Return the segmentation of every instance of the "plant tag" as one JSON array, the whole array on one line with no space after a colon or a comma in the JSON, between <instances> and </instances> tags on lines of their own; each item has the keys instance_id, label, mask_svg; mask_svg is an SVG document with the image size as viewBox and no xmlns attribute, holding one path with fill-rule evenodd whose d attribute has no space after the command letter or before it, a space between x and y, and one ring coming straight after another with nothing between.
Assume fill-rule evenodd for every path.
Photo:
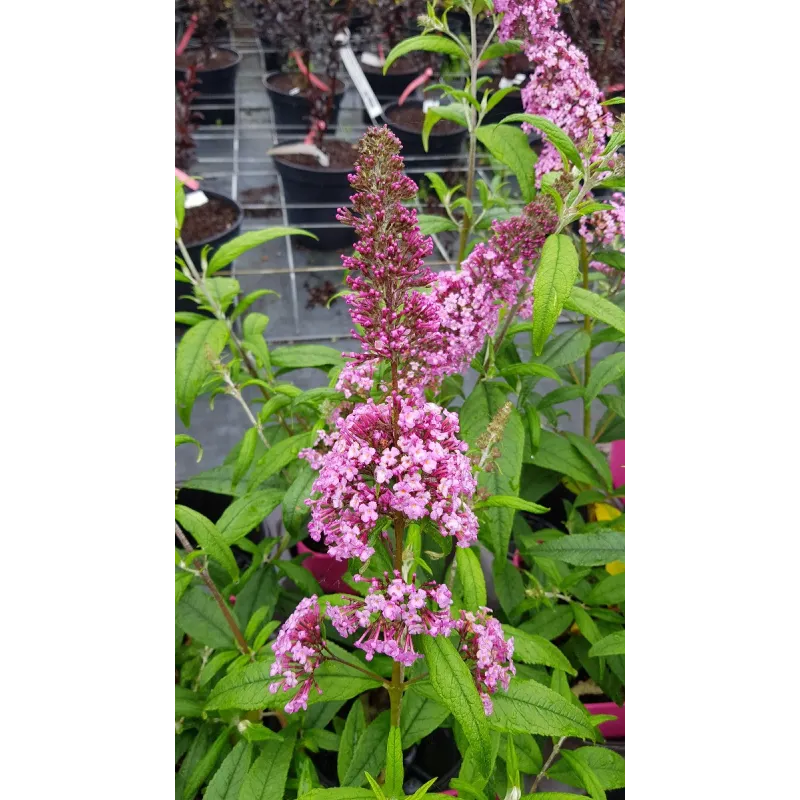
<instances>
[{"instance_id":1,"label":"plant tag","mask_svg":"<svg viewBox=\"0 0 800 800\"><path fill-rule=\"evenodd\" d=\"M440 103L439 99L427 99L423 101L423 113L426 113L430 108L439 107Z\"/></svg>"},{"instance_id":2,"label":"plant tag","mask_svg":"<svg viewBox=\"0 0 800 800\"><path fill-rule=\"evenodd\" d=\"M509 79L501 76L499 83L499 89L509 88L509 87L521 85L525 80L527 76L523 73L517 73L513 79Z\"/></svg>"},{"instance_id":3,"label":"plant tag","mask_svg":"<svg viewBox=\"0 0 800 800\"><path fill-rule=\"evenodd\" d=\"M299 87L293 87L289 92L289 96L294 96L300 93L300 91L301 91Z\"/></svg>"},{"instance_id":4,"label":"plant tag","mask_svg":"<svg viewBox=\"0 0 800 800\"><path fill-rule=\"evenodd\" d=\"M323 167L328 167L330 163L329 157L315 145L303 143L292 143L271 148L267 153L269 155L284 155L295 154L310 155L317 159L318 163Z\"/></svg>"},{"instance_id":5,"label":"plant tag","mask_svg":"<svg viewBox=\"0 0 800 800\"><path fill-rule=\"evenodd\" d=\"M190 176L181 170L175 167L175 176L187 187L192 190L199 190L199 183L194 179Z\"/></svg>"},{"instance_id":6,"label":"plant tag","mask_svg":"<svg viewBox=\"0 0 800 800\"><path fill-rule=\"evenodd\" d=\"M373 123L377 124L377 120L381 116L383 109L367 80L359 62L348 42L350 37L349 29L346 29L335 37L340 46L339 50L343 63L361 98L365 108Z\"/></svg>"},{"instance_id":7,"label":"plant tag","mask_svg":"<svg viewBox=\"0 0 800 800\"><path fill-rule=\"evenodd\" d=\"M376 54L368 52L363 52L361 55L361 63L371 67L378 68L383 68L384 61Z\"/></svg>"},{"instance_id":8,"label":"plant tag","mask_svg":"<svg viewBox=\"0 0 800 800\"><path fill-rule=\"evenodd\" d=\"M186 194L184 202L184 207L187 209L197 208L209 202L208 198L204 192L198 190Z\"/></svg>"},{"instance_id":9,"label":"plant tag","mask_svg":"<svg viewBox=\"0 0 800 800\"><path fill-rule=\"evenodd\" d=\"M186 48L198 24L198 19L196 14L193 14L189 23L176 49L176 55L181 55Z\"/></svg>"}]
</instances>

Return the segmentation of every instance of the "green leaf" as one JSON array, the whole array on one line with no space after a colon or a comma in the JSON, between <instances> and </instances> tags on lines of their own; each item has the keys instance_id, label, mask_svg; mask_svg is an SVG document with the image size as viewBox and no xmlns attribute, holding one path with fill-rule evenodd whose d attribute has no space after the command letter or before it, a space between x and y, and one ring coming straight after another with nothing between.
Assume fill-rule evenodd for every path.
<instances>
[{"instance_id":1,"label":"green leaf","mask_svg":"<svg viewBox=\"0 0 800 800\"><path fill-rule=\"evenodd\" d=\"M421 800L428 796L428 791L436 782L437 778L433 778L426 783L414 792L414 794L409 796L406 800ZM444 798L445 796L441 794L429 796L434 800L437 798Z\"/></svg>"},{"instance_id":2,"label":"green leaf","mask_svg":"<svg viewBox=\"0 0 800 800\"><path fill-rule=\"evenodd\" d=\"M191 573L181 572L176 572L175 577L175 603L177 604L193 580L193 576Z\"/></svg>"},{"instance_id":3,"label":"green leaf","mask_svg":"<svg viewBox=\"0 0 800 800\"><path fill-rule=\"evenodd\" d=\"M176 608L176 616L177 622L181 629L194 639L207 646L216 649L227 649L233 647L234 641L231 631L218 605L210 595L199 587L193 587L181 599Z\"/></svg>"},{"instance_id":4,"label":"green leaf","mask_svg":"<svg viewBox=\"0 0 800 800\"><path fill-rule=\"evenodd\" d=\"M390 798L404 798L405 794L403 790L404 773L403 766L403 750L401 740L401 730L397 727L391 727L389 733L387 744L385 776L385 788Z\"/></svg>"},{"instance_id":5,"label":"green leaf","mask_svg":"<svg viewBox=\"0 0 800 800\"><path fill-rule=\"evenodd\" d=\"M625 312L616 305L594 293L577 286L573 286L568 298L563 305L565 309L585 315L600 321L623 333L625 332Z\"/></svg>"},{"instance_id":6,"label":"green leaf","mask_svg":"<svg viewBox=\"0 0 800 800\"><path fill-rule=\"evenodd\" d=\"M516 113L506 117L500 121L501 124L515 122L521 123L525 122L538 129L555 148L570 162L582 170L582 161L579 151L568 135L559 127L544 117L523 113Z\"/></svg>"},{"instance_id":7,"label":"green leaf","mask_svg":"<svg viewBox=\"0 0 800 800\"><path fill-rule=\"evenodd\" d=\"M625 415L625 398L619 395L607 394L601 394L596 398L599 400L611 411L620 417L624 419Z\"/></svg>"},{"instance_id":8,"label":"green leaf","mask_svg":"<svg viewBox=\"0 0 800 800\"><path fill-rule=\"evenodd\" d=\"M537 611L532 619L522 624L522 629L531 634L539 635L548 640L554 639L563 633L574 621L572 610L568 605L558 605L552 609L544 608Z\"/></svg>"},{"instance_id":9,"label":"green leaf","mask_svg":"<svg viewBox=\"0 0 800 800\"><path fill-rule=\"evenodd\" d=\"M175 437L175 446L177 447L182 444L190 443L195 445L198 451L197 462L200 462L203 452L202 446L199 441L193 437L185 434L177 434Z\"/></svg>"},{"instance_id":10,"label":"green leaf","mask_svg":"<svg viewBox=\"0 0 800 800\"><path fill-rule=\"evenodd\" d=\"M201 390L206 377L213 367L208 356L219 357L228 339L228 328L225 322L218 320L208 320L195 325L186 332L177 348L175 378L176 404L179 415L183 423L189 428L193 405Z\"/></svg>"},{"instance_id":11,"label":"green leaf","mask_svg":"<svg viewBox=\"0 0 800 800\"><path fill-rule=\"evenodd\" d=\"M199 686L204 687L211 681L222 668L240 655L240 652L235 650L225 650L217 653L208 661L202 669L199 678Z\"/></svg>"},{"instance_id":12,"label":"green leaf","mask_svg":"<svg viewBox=\"0 0 800 800\"><path fill-rule=\"evenodd\" d=\"M545 513L551 509L515 496L498 495L494 495L474 504L474 509L489 508L510 508L525 511L532 513Z\"/></svg>"},{"instance_id":13,"label":"green leaf","mask_svg":"<svg viewBox=\"0 0 800 800\"><path fill-rule=\"evenodd\" d=\"M501 441L496 445L502 454L496 463L497 469L490 472L483 470L478 474L478 486L490 495L512 496L518 493L525 433L521 417L516 409L511 410ZM474 449L477 440L487 429L492 419L507 401L506 393L499 385L485 382L479 382L459 410L461 436ZM481 514L488 524L490 534L489 545L497 558L506 560L515 510L505 507L485 509Z\"/></svg>"},{"instance_id":14,"label":"green leaf","mask_svg":"<svg viewBox=\"0 0 800 800\"><path fill-rule=\"evenodd\" d=\"M430 107L426 112L423 124L422 133L423 148L427 153L429 142L429 137L432 130L438 121L444 119L454 122L464 127L468 126L467 120L462 105L453 103L447 105ZM464 200L469 203L472 201L467 198L460 198L462 205Z\"/></svg>"},{"instance_id":15,"label":"green leaf","mask_svg":"<svg viewBox=\"0 0 800 800\"><path fill-rule=\"evenodd\" d=\"M226 570L233 580L237 580L239 576L239 570L232 552L214 524L204 516L193 509L180 505L175 505L175 518L181 526L192 535L208 556L216 561Z\"/></svg>"},{"instance_id":16,"label":"green leaf","mask_svg":"<svg viewBox=\"0 0 800 800\"><path fill-rule=\"evenodd\" d=\"M595 621L589 615L585 609L577 603L572 603L573 611L575 617L575 621L582 635L592 644L598 641L602 637Z\"/></svg>"},{"instance_id":17,"label":"green leaf","mask_svg":"<svg viewBox=\"0 0 800 800\"><path fill-rule=\"evenodd\" d=\"M495 42L485 49L482 56L482 61L486 61L520 52L522 48L523 44L522 40L515 39L511 39L504 42Z\"/></svg>"},{"instance_id":18,"label":"green leaf","mask_svg":"<svg viewBox=\"0 0 800 800\"><path fill-rule=\"evenodd\" d=\"M475 751L475 756L481 771L485 776L489 775L492 765L490 761L491 744L488 724L480 697L476 688L469 669L450 640L442 636L436 637L422 636L421 641L430 673L430 682L442 701L462 727L465 735Z\"/></svg>"},{"instance_id":19,"label":"green leaf","mask_svg":"<svg viewBox=\"0 0 800 800\"><path fill-rule=\"evenodd\" d=\"M520 629L504 624L503 629L505 636L514 636L514 659L528 664L541 664L563 670L572 675L578 674L569 661L559 649L544 637L529 633Z\"/></svg>"},{"instance_id":20,"label":"green leaf","mask_svg":"<svg viewBox=\"0 0 800 800\"><path fill-rule=\"evenodd\" d=\"M587 714L552 690L534 681L512 680L506 693L498 692L492 697L495 712L489 717L489 724L495 729L511 733L529 733L550 736L575 736L595 740L596 733Z\"/></svg>"},{"instance_id":21,"label":"green leaf","mask_svg":"<svg viewBox=\"0 0 800 800\"><path fill-rule=\"evenodd\" d=\"M238 800L240 789L251 763L253 746L249 743L240 740L224 760L209 784L203 796L203 800Z\"/></svg>"},{"instance_id":22,"label":"green leaf","mask_svg":"<svg viewBox=\"0 0 800 800\"><path fill-rule=\"evenodd\" d=\"M254 302L262 297L269 295L274 295L278 296L278 293L272 290L262 289L253 292L244 297L236 306L230 315L230 320L233 321L251 307Z\"/></svg>"},{"instance_id":23,"label":"green leaf","mask_svg":"<svg viewBox=\"0 0 800 800\"><path fill-rule=\"evenodd\" d=\"M532 457L532 461L536 466L563 474L580 483L586 483L592 485L602 485L602 479L581 454L575 449L566 437L547 431L542 431L539 449Z\"/></svg>"},{"instance_id":24,"label":"green leaf","mask_svg":"<svg viewBox=\"0 0 800 800\"><path fill-rule=\"evenodd\" d=\"M269 675L272 664L272 659L267 661L252 663L242 669L232 672L221 679L213 688L206 703L206 710L225 710L229 709L250 710L266 708L270 697L269 684L275 680Z\"/></svg>"},{"instance_id":25,"label":"green leaf","mask_svg":"<svg viewBox=\"0 0 800 800\"><path fill-rule=\"evenodd\" d=\"M339 783L343 783L348 768L352 760L354 752L358 742L366 729L366 724L363 704L357 699L350 708L340 740L340 746L337 756L337 772Z\"/></svg>"},{"instance_id":26,"label":"green leaf","mask_svg":"<svg viewBox=\"0 0 800 800\"><path fill-rule=\"evenodd\" d=\"M529 376L546 377L561 383L562 379L554 369L547 365L535 362L522 362L524 363L512 364L499 370L504 377L525 376Z\"/></svg>"},{"instance_id":27,"label":"green leaf","mask_svg":"<svg viewBox=\"0 0 800 800\"><path fill-rule=\"evenodd\" d=\"M319 596L323 594L322 590L318 582L308 570L300 564L281 559L275 562L275 566L285 574L306 596L315 595Z\"/></svg>"},{"instance_id":28,"label":"green leaf","mask_svg":"<svg viewBox=\"0 0 800 800\"><path fill-rule=\"evenodd\" d=\"M294 369L314 367L341 366L344 362L341 352L333 348L321 345L297 345L277 348L271 353L272 365L284 369Z\"/></svg>"},{"instance_id":29,"label":"green leaf","mask_svg":"<svg viewBox=\"0 0 800 800\"><path fill-rule=\"evenodd\" d=\"M245 720L246 725L241 732L246 741L251 742L260 742L268 740L282 740L281 735L259 723L253 723ZM238 724L242 726L243 722Z\"/></svg>"},{"instance_id":30,"label":"green leaf","mask_svg":"<svg viewBox=\"0 0 800 800\"><path fill-rule=\"evenodd\" d=\"M183 791L183 800L193 800L201 787L213 770L228 739L229 731L226 729L218 736L204 755L197 764L188 778Z\"/></svg>"},{"instance_id":31,"label":"green leaf","mask_svg":"<svg viewBox=\"0 0 800 800\"><path fill-rule=\"evenodd\" d=\"M402 740L406 748L410 747L420 741L442 725L450 714L448 709L435 700L417 693L412 687L405 692L401 709L401 730Z\"/></svg>"},{"instance_id":32,"label":"green leaf","mask_svg":"<svg viewBox=\"0 0 800 800\"><path fill-rule=\"evenodd\" d=\"M449 218L430 214L418 214L418 222L421 234L426 236L443 232L448 231L458 230L458 226Z\"/></svg>"},{"instance_id":33,"label":"green leaf","mask_svg":"<svg viewBox=\"0 0 800 800\"><path fill-rule=\"evenodd\" d=\"M580 762L594 774L603 789L610 790L623 788L625 784L625 762L623 757L609 748L597 746L589 746L575 749L570 752L574 759ZM558 760L548 771L548 776L563 783L579 788L585 788L583 781L578 777L567 760Z\"/></svg>"},{"instance_id":34,"label":"green leaf","mask_svg":"<svg viewBox=\"0 0 800 800\"><path fill-rule=\"evenodd\" d=\"M538 545L535 551L537 555L546 556L564 561L575 566L597 566L606 564L617 560L624 561L624 534L614 531L589 534L573 534Z\"/></svg>"},{"instance_id":35,"label":"green leaf","mask_svg":"<svg viewBox=\"0 0 800 800\"><path fill-rule=\"evenodd\" d=\"M190 327L204 321L209 320L207 315L194 312L175 312L175 322Z\"/></svg>"},{"instance_id":36,"label":"green leaf","mask_svg":"<svg viewBox=\"0 0 800 800\"><path fill-rule=\"evenodd\" d=\"M521 797L520 800L575 800L576 795L574 793L554 792L538 792L534 794L526 794Z\"/></svg>"},{"instance_id":37,"label":"green leaf","mask_svg":"<svg viewBox=\"0 0 800 800\"><path fill-rule=\"evenodd\" d=\"M261 746L261 753L248 772L244 780L239 796L239 800L283 800L290 763L295 744L295 735L288 730L283 741L267 740Z\"/></svg>"},{"instance_id":38,"label":"green leaf","mask_svg":"<svg viewBox=\"0 0 800 800\"><path fill-rule=\"evenodd\" d=\"M383 74L386 75L387 71L395 61L404 55L416 51L423 51L443 53L448 56L465 60L469 58L468 54L462 45L458 44L450 38L433 34L414 36L404 40L394 47L389 53L383 66Z\"/></svg>"},{"instance_id":39,"label":"green leaf","mask_svg":"<svg viewBox=\"0 0 800 800\"><path fill-rule=\"evenodd\" d=\"M567 385L556 389L543 396L536 404L536 408L540 411L550 408L555 405L577 399L583 399L583 387L578 385Z\"/></svg>"},{"instance_id":40,"label":"green leaf","mask_svg":"<svg viewBox=\"0 0 800 800\"><path fill-rule=\"evenodd\" d=\"M586 603L590 605L614 605L624 602L625 596L625 573L620 573L616 575L611 575L604 579L594 586L585 599Z\"/></svg>"},{"instance_id":41,"label":"green leaf","mask_svg":"<svg viewBox=\"0 0 800 800\"><path fill-rule=\"evenodd\" d=\"M179 238L185 215L185 192L183 183L176 177L175 180L175 219L176 223L175 240Z\"/></svg>"},{"instance_id":42,"label":"green leaf","mask_svg":"<svg viewBox=\"0 0 800 800\"><path fill-rule=\"evenodd\" d=\"M477 139L488 149L492 156L506 165L513 171L518 181L523 199L527 204L534 199L536 192L534 170L537 158L528 141L528 137L520 128L499 124L478 127L475 132Z\"/></svg>"},{"instance_id":43,"label":"green leaf","mask_svg":"<svg viewBox=\"0 0 800 800\"><path fill-rule=\"evenodd\" d=\"M533 329L532 340L536 356L542 355L545 342L555 326L566 300L570 295L578 273L578 255L571 240L563 234L551 234L545 241L533 287Z\"/></svg>"},{"instance_id":44,"label":"green leaf","mask_svg":"<svg viewBox=\"0 0 800 800\"><path fill-rule=\"evenodd\" d=\"M460 593L464 601L466 608L474 610L487 605L487 597L485 581L479 558L471 549L458 547L456 553L457 576Z\"/></svg>"},{"instance_id":45,"label":"green leaf","mask_svg":"<svg viewBox=\"0 0 800 800\"><path fill-rule=\"evenodd\" d=\"M386 796L383 792L380 786L372 775L366 771L365 776L372 790L374 797L378 800L387 800Z\"/></svg>"},{"instance_id":46,"label":"green leaf","mask_svg":"<svg viewBox=\"0 0 800 800\"><path fill-rule=\"evenodd\" d=\"M526 409L526 414L528 425L528 430L530 441L531 453L535 454L540 444L541 432L541 421L539 411L535 408L530 407Z\"/></svg>"},{"instance_id":47,"label":"green leaf","mask_svg":"<svg viewBox=\"0 0 800 800\"><path fill-rule=\"evenodd\" d=\"M191 689L175 685L175 718L186 717L186 718L197 717L201 717L204 706L204 699Z\"/></svg>"},{"instance_id":48,"label":"green leaf","mask_svg":"<svg viewBox=\"0 0 800 800\"><path fill-rule=\"evenodd\" d=\"M219 520L216 527L223 539L229 546L240 540L261 523L282 501L284 495L282 491L274 489L265 489L249 493L237 499L226 508Z\"/></svg>"},{"instance_id":49,"label":"green leaf","mask_svg":"<svg viewBox=\"0 0 800 800\"><path fill-rule=\"evenodd\" d=\"M595 444L590 440L583 436L569 432L564 433L569 442L591 467L601 478L606 490L611 491L613 487L613 481L608 461L605 455L599 451Z\"/></svg>"},{"instance_id":50,"label":"green leaf","mask_svg":"<svg viewBox=\"0 0 800 800\"><path fill-rule=\"evenodd\" d=\"M318 475L306 461L301 466L294 481L287 491L283 500L282 513L283 524L290 536L299 536L305 519L310 514L310 508L304 501L310 497L312 490L312 486Z\"/></svg>"},{"instance_id":51,"label":"green leaf","mask_svg":"<svg viewBox=\"0 0 800 800\"><path fill-rule=\"evenodd\" d=\"M625 655L625 633L623 629L622 631L617 631L604 637L598 641L590 648L589 653L590 657L603 657L615 655Z\"/></svg>"},{"instance_id":52,"label":"green leaf","mask_svg":"<svg viewBox=\"0 0 800 800\"><path fill-rule=\"evenodd\" d=\"M600 251L592 253L592 260L600 262L618 270L625 271L625 254L618 251Z\"/></svg>"},{"instance_id":53,"label":"green leaf","mask_svg":"<svg viewBox=\"0 0 800 800\"><path fill-rule=\"evenodd\" d=\"M372 790L352 787L338 787L336 788L317 788L297 799L299 800L376 800Z\"/></svg>"},{"instance_id":54,"label":"green leaf","mask_svg":"<svg viewBox=\"0 0 800 800\"><path fill-rule=\"evenodd\" d=\"M591 402L600 392L607 385L614 382L623 376L625 371L625 352L618 352L609 356L593 366L589 381L587 386L585 395L587 402Z\"/></svg>"},{"instance_id":55,"label":"green leaf","mask_svg":"<svg viewBox=\"0 0 800 800\"><path fill-rule=\"evenodd\" d=\"M276 574L272 565L262 565L255 572L237 596L235 606L237 614L243 625L247 625L253 614L256 610L264 606L268 607L268 616L272 616L278 597L278 587Z\"/></svg>"},{"instance_id":56,"label":"green leaf","mask_svg":"<svg viewBox=\"0 0 800 800\"><path fill-rule=\"evenodd\" d=\"M518 761L520 771L526 774L533 775L538 774L543 765L543 759L541 751L536 741L532 735L528 734L504 734L504 738L513 740Z\"/></svg>"},{"instance_id":57,"label":"green leaf","mask_svg":"<svg viewBox=\"0 0 800 800\"><path fill-rule=\"evenodd\" d=\"M386 756L386 746L390 725L389 711L384 711L368 726L360 738L355 748L343 782L348 786L361 786L365 781L365 771L376 774L384 767ZM352 669L348 672L352 675Z\"/></svg>"},{"instance_id":58,"label":"green leaf","mask_svg":"<svg viewBox=\"0 0 800 800\"><path fill-rule=\"evenodd\" d=\"M547 340L541 355L537 358L538 362L543 363L554 369L571 365L584 356L591 346L591 337L586 331L579 329L574 329L560 334Z\"/></svg>"},{"instance_id":59,"label":"green leaf","mask_svg":"<svg viewBox=\"0 0 800 800\"><path fill-rule=\"evenodd\" d=\"M591 769L581 760L576 757L569 751L564 750L560 753L562 758L579 778L583 787L587 790L592 800L606 800L606 794L598 778Z\"/></svg>"},{"instance_id":60,"label":"green leaf","mask_svg":"<svg viewBox=\"0 0 800 800\"><path fill-rule=\"evenodd\" d=\"M256 428L250 428L245 433L235 461L232 478L232 486L236 485L249 468L256 450L256 446L258 439L258 432Z\"/></svg>"},{"instance_id":61,"label":"green leaf","mask_svg":"<svg viewBox=\"0 0 800 800\"><path fill-rule=\"evenodd\" d=\"M351 668L342 663L327 661L316 672L317 683L323 692L322 696L313 691L309 697L309 705L318 702L330 702L340 700L344 701L370 690L382 686L382 683L356 672Z\"/></svg>"},{"instance_id":62,"label":"green leaf","mask_svg":"<svg viewBox=\"0 0 800 800\"><path fill-rule=\"evenodd\" d=\"M295 461L300 450L313 446L316 436L314 430L289 437L279 442L270 449L256 462L251 471L250 480L250 487L255 488L287 466Z\"/></svg>"},{"instance_id":63,"label":"green leaf","mask_svg":"<svg viewBox=\"0 0 800 800\"><path fill-rule=\"evenodd\" d=\"M272 227L260 230L246 232L221 245L214 253L208 267L207 274L212 275L230 264L238 257L244 253L273 239L291 235L308 236L317 240L318 237L303 229L288 227Z\"/></svg>"},{"instance_id":64,"label":"green leaf","mask_svg":"<svg viewBox=\"0 0 800 800\"><path fill-rule=\"evenodd\" d=\"M200 728L193 740L190 747L184 758L179 771L176 777L175 788L175 794L176 800L182 798L184 787L189 776L209 748L211 734L215 727L210 724L204 724Z\"/></svg>"}]
</instances>

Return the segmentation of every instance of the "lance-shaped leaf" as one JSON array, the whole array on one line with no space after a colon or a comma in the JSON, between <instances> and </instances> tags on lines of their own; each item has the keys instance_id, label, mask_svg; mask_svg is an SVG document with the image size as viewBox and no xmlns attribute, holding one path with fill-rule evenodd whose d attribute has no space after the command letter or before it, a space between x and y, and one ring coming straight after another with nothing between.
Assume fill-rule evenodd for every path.
<instances>
[{"instance_id":1,"label":"lance-shaped leaf","mask_svg":"<svg viewBox=\"0 0 800 800\"><path fill-rule=\"evenodd\" d=\"M488 723L481 700L469 669L450 640L442 636L435 637L423 636L421 641L430 673L430 682L443 703L451 712L462 728L470 744L474 749L478 765L484 775L488 776L491 770L491 742Z\"/></svg>"},{"instance_id":2,"label":"lance-shaped leaf","mask_svg":"<svg viewBox=\"0 0 800 800\"><path fill-rule=\"evenodd\" d=\"M535 352L537 356L541 355L546 341L552 331L571 292L578 274L578 255L571 240L563 234L552 234L546 239L542 252L533 287L533 330L532 339Z\"/></svg>"}]
</instances>

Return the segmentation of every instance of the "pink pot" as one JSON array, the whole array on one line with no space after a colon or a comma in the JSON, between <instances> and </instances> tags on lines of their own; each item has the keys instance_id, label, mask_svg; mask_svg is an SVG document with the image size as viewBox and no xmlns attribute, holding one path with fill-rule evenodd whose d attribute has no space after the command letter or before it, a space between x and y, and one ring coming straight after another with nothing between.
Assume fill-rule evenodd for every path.
<instances>
[{"instance_id":1,"label":"pink pot","mask_svg":"<svg viewBox=\"0 0 800 800\"><path fill-rule=\"evenodd\" d=\"M618 718L613 721L603 722L599 727L600 731L606 739L624 739L625 735L625 710L624 706L619 706L611 702L605 702L601 703L586 703L585 706L588 712L592 715L614 715Z\"/></svg>"},{"instance_id":2,"label":"pink pot","mask_svg":"<svg viewBox=\"0 0 800 800\"><path fill-rule=\"evenodd\" d=\"M618 440L611 443L610 456L610 469L612 474L613 486L617 488L625 484L625 440Z\"/></svg>"},{"instance_id":3,"label":"pink pot","mask_svg":"<svg viewBox=\"0 0 800 800\"><path fill-rule=\"evenodd\" d=\"M339 561L327 554L316 553L300 542L297 547L299 553L311 553L302 561L303 566L308 569L326 594L344 593L351 594L356 594L341 578L347 570L347 561Z\"/></svg>"}]
</instances>

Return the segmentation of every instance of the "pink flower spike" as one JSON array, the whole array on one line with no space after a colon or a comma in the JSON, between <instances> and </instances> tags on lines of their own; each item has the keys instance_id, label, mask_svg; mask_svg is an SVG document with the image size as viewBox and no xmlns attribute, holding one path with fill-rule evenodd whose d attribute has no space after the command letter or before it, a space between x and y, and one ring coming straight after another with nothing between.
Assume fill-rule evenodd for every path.
<instances>
[{"instance_id":1,"label":"pink flower spike","mask_svg":"<svg viewBox=\"0 0 800 800\"><path fill-rule=\"evenodd\" d=\"M476 613L461 610L461 616L455 623L455 627L460 633L459 651L469 664L487 716L493 713L493 705L489 695L496 693L498 686L507 691L511 676L517 673L512 659L514 648L513 636L506 641L500 623L491 616L491 610L483 607Z\"/></svg>"},{"instance_id":2,"label":"pink flower spike","mask_svg":"<svg viewBox=\"0 0 800 800\"><path fill-rule=\"evenodd\" d=\"M271 676L281 676L282 680L269 685L269 690L273 695L280 689L287 691L299 685L301 690L285 705L285 712L290 713L307 709L308 695L313 684L321 694L321 689L315 684L314 673L316 669L325 658L322 652L325 643L321 636L320 613L316 594L302 600L280 629L272 647L276 657L270 671Z\"/></svg>"},{"instance_id":3,"label":"pink flower spike","mask_svg":"<svg viewBox=\"0 0 800 800\"><path fill-rule=\"evenodd\" d=\"M338 606L327 605L326 614L339 634L347 638L363 628L362 636L355 642L355 646L365 651L367 660L371 661L376 653L381 653L407 666L411 665L422 656L414 650L412 635L448 636L456 624L450 617L448 609L452 602L450 593L446 586L429 582L418 588L415 584L416 576L412 576L410 584L404 581L399 571L395 571L393 579L386 574L383 581L372 579L367 597L352 600L348 605ZM434 611L427 606L434 603L440 608Z\"/></svg>"}]
</instances>

